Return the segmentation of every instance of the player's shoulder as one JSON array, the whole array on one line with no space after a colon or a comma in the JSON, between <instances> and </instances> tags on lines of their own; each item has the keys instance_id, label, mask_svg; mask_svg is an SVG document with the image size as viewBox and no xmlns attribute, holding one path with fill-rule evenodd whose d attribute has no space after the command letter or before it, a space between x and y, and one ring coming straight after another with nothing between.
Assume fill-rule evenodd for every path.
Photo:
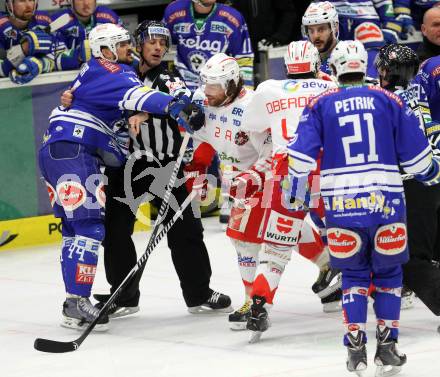
<instances>
[{"instance_id":1,"label":"player's shoulder","mask_svg":"<svg viewBox=\"0 0 440 377\"><path fill-rule=\"evenodd\" d=\"M34 19L35 21L38 25L47 26L52 22L51 16L45 11L36 11L34 15Z\"/></svg>"},{"instance_id":2,"label":"player's shoulder","mask_svg":"<svg viewBox=\"0 0 440 377\"><path fill-rule=\"evenodd\" d=\"M342 93L342 89L338 87L335 87L328 89L317 95L317 96L310 100L309 104L306 106L311 109L312 109L321 103L325 103L325 101L332 100L336 96L340 95Z\"/></svg>"},{"instance_id":3,"label":"player's shoulder","mask_svg":"<svg viewBox=\"0 0 440 377\"><path fill-rule=\"evenodd\" d=\"M0 12L0 30L3 30L7 28L11 25L11 23L9 19L8 14L3 12Z\"/></svg>"},{"instance_id":4,"label":"player's shoulder","mask_svg":"<svg viewBox=\"0 0 440 377\"><path fill-rule=\"evenodd\" d=\"M234 104L242 106L245 106L251 101L255 94L255 91L251 89L246 88L242 88L240 92L233 103Z\"/></svg>"},{"instance_id":5,"label":"player's shoulder","mask_svg":"<svg viewBox=\"0 0 440 377\"><path fill-rule=\"evenodd\" d=\"M218 3L217 2L217 7L215 13L216 17L214 18L219 19L220 19L227 24L228 24L235 27L236 28L240 28L244 23L244 19L241 13L237 10L236 9L224 4Z\"/></svg>"},{"instance_id":6,"label":"player's shoulder","mask_svg":"<svg viewBox=\"0 0 440 377\"><path fill-rule=\"evenodd\" d=\"M369 85L365 87L368 91L376 97L383 99L385 99L390 102L401 107L403 107L404 104L402 98L397 94L393 92L387 90L377 85Z\"/></svg>"},{"instance_id":7,"label":"player's shoulder","mask_svg":"<svg viewBox=\"0 0 440 377\"><path fill-rule=\"evenodd\" d=\"M175 20L186 17L190 12L190 10L191 0L182 0L178 1L174 1L169 4L168 5L165 10L164 15L164 19L166 23L173 23Z\"/></svg>"},{"instance_id":8,"label":"player's shoulder","mask_svg":"<svg viewBox=\"0 0 440 377\"><path fill-rule=\"evenodd\" d=\"M423 62L420 67L420 71L421 71L433 77L439 77L440 75L440 54L439 56L435 56L428 59Z\"/></svg>"},{"instance_id":9,"label":"player's shoulder","mask_svg":"<svg viewBox=\"0 0 440 377\"><path fill-rule=\"evenodd\" d=\"M111 9L104 6L97 6L96 10L95 11L95 17L97 22L100 23L112 23L116 24L120 23L120 19L118 15L112 10Z\"/></svg>"}]
</instances>

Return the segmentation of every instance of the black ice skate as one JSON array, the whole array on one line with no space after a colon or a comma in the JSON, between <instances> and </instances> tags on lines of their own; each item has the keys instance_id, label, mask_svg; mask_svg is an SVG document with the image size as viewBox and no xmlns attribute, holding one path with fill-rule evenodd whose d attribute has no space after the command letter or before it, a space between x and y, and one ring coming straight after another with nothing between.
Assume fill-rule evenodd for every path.
<instances>
[{"instance_id":1,"label":"black ice skate","mask_svg":"<svg viewBox=\"0 0 440 377\"><path fill-rule=\"evenodd\" d=\"M250 316L251 301L246 301L241 308L229 315L229 320L230 328L233 330L246 330L247 323L248 319Z\"/></svg>"},{"instance_id":2,"label":"black ice skate","mask_svg":"<svg viewBox=\"0 0 440 377\"><path fill-rule=\"evenodd\" d=\"M323 305L323 311L327 313L340 311L342 307L341 302L342 293L341 288L342 284L341 279L341 274L339 270L333 269L327 265L320 272L318 277L316 281L312 286L312 291L320 298Z\"/></svg>"},{"instance_id":3,"label":"black ice skate","mask_svg":"<svg viewBox=\"0 0 440 377\"><path fill-rule=\"evenodd\" d=\"M254 296L249 318L248 319L246 328L252 331L249 341L249 343L255 343L259 341L263 332L267 330L270 326L270 323L267 310L263 307L266 302L266 298L259 296Z\"/></svg>"},{"instance_id":4,"label":"black ice skate","mask_svg":"<svg viewBox=\"0 0 440 377\"><path fill-rule=\"evenodd\" d=\"M348 371L356 373L358 376L362 376L367 367L367 357L365 341L365 335L363 331L356 331L347 333L347 338L350 344L347 347L348 352L348 356L346 364Z\"/></svg>"},{"instance_id":5,"label":"black ice skate","mask_svg":"<svg viewBox=\"0 0 440 377\"><path fill-rule=\"evenodd\" d=\"M377 326L376 336L377 338L377 348L374 360L374 362L377 366L376 377L387 377L395 375L401 371L401 366L405 364L407 360L406 355L398 351L397 346L397 340L390 338L391 333L389 327L384 327L382 331L381 326Z\"/></svg>"},{"instance_id":6,"label":"black ice skate","mask_svg":"<svg viewBox=\"0 0 440 377\"><path fill-rule=\"evenodd\" d=\"M109 318L113 319L131 315L135 313L139 312L140 309L138 305L126 305L116 304L114 301L110 306L108 310L108 314ZM110 297L110 294L94 294L93 297L99 302L94 306L100 311Z\"/></svg>"},{"instance_id":7,"label":"black ice skate","mask_svg":"<svg viewBox=\"0 0 440 377\"><path fill-rule=\"evenodd\" d=\"M82 330L86 327L98 316L99 310L93 306L88 297L75 296L77 297L68 297L63 304L63 311L62 309L63 319L60 326L69 328ZM108 326L109 320L108 316L104 316L96 325L94 329L96 331L104 331L108 330Z\"/></svg>"},{"instance_id":8,"label":"black ice skate","mask_svg":"<svg viewBox=\"0 0 440 377\"><path fill-rule=\"evenodd\" d=\"M230 313L234 310L231 306L231 301L230 297L221 293L214 291L212 291L211 295L206 302L201 305L188 308L188 311L193 314L216 313L214 312L221 313Z\"/></svg>"}]
</instances>

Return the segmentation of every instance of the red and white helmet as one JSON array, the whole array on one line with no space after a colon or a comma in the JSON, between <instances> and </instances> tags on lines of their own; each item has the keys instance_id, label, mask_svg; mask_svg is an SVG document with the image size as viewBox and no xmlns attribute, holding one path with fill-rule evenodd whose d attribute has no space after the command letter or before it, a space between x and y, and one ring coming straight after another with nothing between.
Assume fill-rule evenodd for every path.
<instances>
[{"instance_id":1,"label":"red and white helmet","mask_svg":"<svg viewBox=\"0 0 440 377\"><path fill-rule=\"evenodd\" d=\"M356 40L354 41L346 40L348 41L341 41L336 45L331 54L329 60L329 64L333 71L333 74L339 79L340 76L348 73L361 73L366 74L368 59L368 55L362 43Z\"/></svg>"},{"instance_id":2,"label":"red and white helmet","mask_svg":"<svg viewBox=\"0 0 440 377\"><path fill-rule=\"evenodd\" d=\"M311 3L305 12L302 18L302 24L301 28L303 37L308 39L307 27L312 25L316 25L329 23L334 37L338 39L339 29L339 21L337 12L333 4L328 1L321 2Z\"/></svg>"},{"instance_id":3,"label":"red and white helmet","mask_svg":"<svg viewBox=\"0 0 440 377\"><path fill-rule=\"evenodd\" d=\"M229 56L223 53L217 53L208 60L205 65L201 68L200 73L200 77L203 84L220 84L223 88L226 91L231 81L233 81L237 86L240 78L240 68L235 58Z\"/></svg>"},{"instance_id":4,"label":"red and white helmet","mask_svg":"<svg viewBox=\"0 0 440 377\"><path fill-rule=\"evenodd\" d=\"M14 10L14 0L6 0L5 3L5 7L7 11L11 17L16 18ZM38 0L35 0L34 5L33 14L35 14L35 12L38 6Z\"/></svg>"},{"instance_id":5,"label":"red and white helmet","mask_svg":"<svg viewBox=\"0 0 440 377\"><path fill-rule=\"evenodd\" d=\"M385 41L383 33L379 26L377 24L370 22L363 22L356 27L354 31L354 39L362 42L365 48L380 47L385 46Z\"/></svg>"},{"instance_id":6,"label":"red and white helmet","mask_svg":"<svg viewBox=\"0 0 440 377\"><path fill-rule=\"evenodd\" d=\"M286 68L287 74L300 74L313 72L314 73L318 72L320 67L321 61L320 57L319 52L315 46L311 42L303 40L304 41L294 41L289 44L286 52L284 56L284 61Z\"/></svg>"},{"instance_id":7,"label":"red and white helmet","mask_svg":"<svg viewBox=\"0 0 440 377\"><path fill-rule=\"evenodd\" d=\"M122 26L110 23L98 25L92 29L89 35L89 41L91 50L94 57L101 58L108 60L103 55L101 49L106 46L115 56L115 59L111 62L117 62L117 46L120 42L131 41L130 33L125 29Z\"/></svg>"}]
</instances>

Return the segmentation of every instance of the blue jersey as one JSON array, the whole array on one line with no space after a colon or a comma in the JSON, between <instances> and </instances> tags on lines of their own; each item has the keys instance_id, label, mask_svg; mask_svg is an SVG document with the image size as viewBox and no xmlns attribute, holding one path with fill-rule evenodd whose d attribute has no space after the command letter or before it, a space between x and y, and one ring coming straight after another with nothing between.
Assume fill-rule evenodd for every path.
<instances>
[{"instance_id":1,"label":"blue jersey","mask_svg":"<svg viewBox=\"0 0 440 377\"><path fill-rule=\"evenodd\" d=\"M57 46L57 51L58 55L56 61L56 68L59 70L67 70L79 68L82 63L77 47L87 38L90 31L96 26L100 24L111 23L122 25L122 20L112 10L102 6L97 6L93 15L92 15L88 24L83 24L76 16L72 9L65 9L53 15L54 20L64 14L68 14L72 20L56 32Z\"/></svg>"},{"instance_id":2,"label":"blue jersey","mask_svg":"<svg viewBox=\"0 0 440 377\"><path fill-rule=\"evenodd\" d=\"M74 91L74 99L71 107L67 110L59 107L54 109L49 119L50 125L44 137L44 144L52 143L61 140L84 144L99 149L103 154L116 156L120 163L124 161L124 145L118 145L118 134L121 130L121 120L125 115L125 110L142 111L160 115L166 114L168 105L174 97L164 93L156 91L144 86L131 67L123 64L115 64L103 59L96 59L92 58L89 62L84 64L79 74L72 84Z\"/></svg>"},{"instance_id":3,"label":"blue jersey","mask_svg":"<svg viewBox=\"0 0 440 377\"><path fill-rule=\"evenodd\" d=\"M322 147L323 153L321 164L321 193L323 197L327 221L345 227L365 227L402 221L405 216L405 207L403 187L399 169L399 164L408 174L426 174L430 167L432 155L431 149L416 116L403 102L400 97L377 86L356 86L329 90L312 101L304 111L295 136L289 145L289 174L295 179L305 176L316 167L316 160Z\"/></svg>"},{"instance_id":4,"label":"blue jersey","mask_svg":"<svg viewBox=\"0 0 440 377\"><path fill-rule=\"evenodd\" d=\"M380 20L384 24L390 21L394 21L393 0L329 0L335 7L339 16L355 19L374 20Z\"/></svg>"},{"instance_id":5,"label":"blue jersey","mask_svg":"<svg viewBox=\"0 0 440 377\"><path fill-rule=\"evenodd\" d=\"M40 29L43 30L49 26L51 22L51 19L47 12L41 11L36 11L33 17L25 29L18 29L10 22L8 13L0 12L0 48L6 51L10 49L10 48L19 44L22 38L24 33L30 30ZM8 76L9 72L15 67L6 59L0 66L0 76ZM50 56L48 57L51 59L54 57Z\"/></svg>"},{"instance_id":6,"label":"blue jersey","mask_svg":"<svg viewBox=\"0 0 440 377\"><path fill-rule=\"evenodd\" d=\"M419 84L425 91L431 112L432 119L437 122L440 122L440 56L436 56L429 59L423 62L417 75L414 81Z\"/></svg>"},{"instance_id":7,"label":"blue jersey","mask_svg":"<svg viewBox=\"0 0 440 377\"><path fill-rule=\"evenodd\" d=\"M240 66L242 75L246 85L253 86L253 54L247 26L243 17L237 10L223 4L215 4L211 12L204 21L194 19L192 0L180 0L173 2L167 6L163 19L170 31L173 43L177 45L176 67L189 88L193 91L200 85L199 72L209 58L221 51L235 58Z\"/></svg>"}]
</instances>

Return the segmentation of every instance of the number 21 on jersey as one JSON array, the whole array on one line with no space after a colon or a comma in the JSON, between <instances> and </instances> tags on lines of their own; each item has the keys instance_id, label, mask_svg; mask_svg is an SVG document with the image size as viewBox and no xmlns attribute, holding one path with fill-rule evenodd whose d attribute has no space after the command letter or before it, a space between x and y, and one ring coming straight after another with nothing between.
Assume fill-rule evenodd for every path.
<instances>
[{"instance_id":1,"label":"number 21 on jersey","mask_svg":"<svg viewBox=\"0 0 440 377\"><path fill-rule=\"evenodd\" d=\"M365 153L360 153L353 156L350 150L351 144L356 143L365 143L362 136L362 125L367 124L368 144L368 149L367 162L375 162L379 160L376 150L376 143L373 116L371 113L362 113L364 114L355 114L343 116L338 118L340 127L344 127L350 125L352 125L354 132L353 136L348 136L342 137L342 140L346 163L348 165L365 163ZM361 120L361 116L362 115L362 122Z\"/></svg>"}]
</instances>

